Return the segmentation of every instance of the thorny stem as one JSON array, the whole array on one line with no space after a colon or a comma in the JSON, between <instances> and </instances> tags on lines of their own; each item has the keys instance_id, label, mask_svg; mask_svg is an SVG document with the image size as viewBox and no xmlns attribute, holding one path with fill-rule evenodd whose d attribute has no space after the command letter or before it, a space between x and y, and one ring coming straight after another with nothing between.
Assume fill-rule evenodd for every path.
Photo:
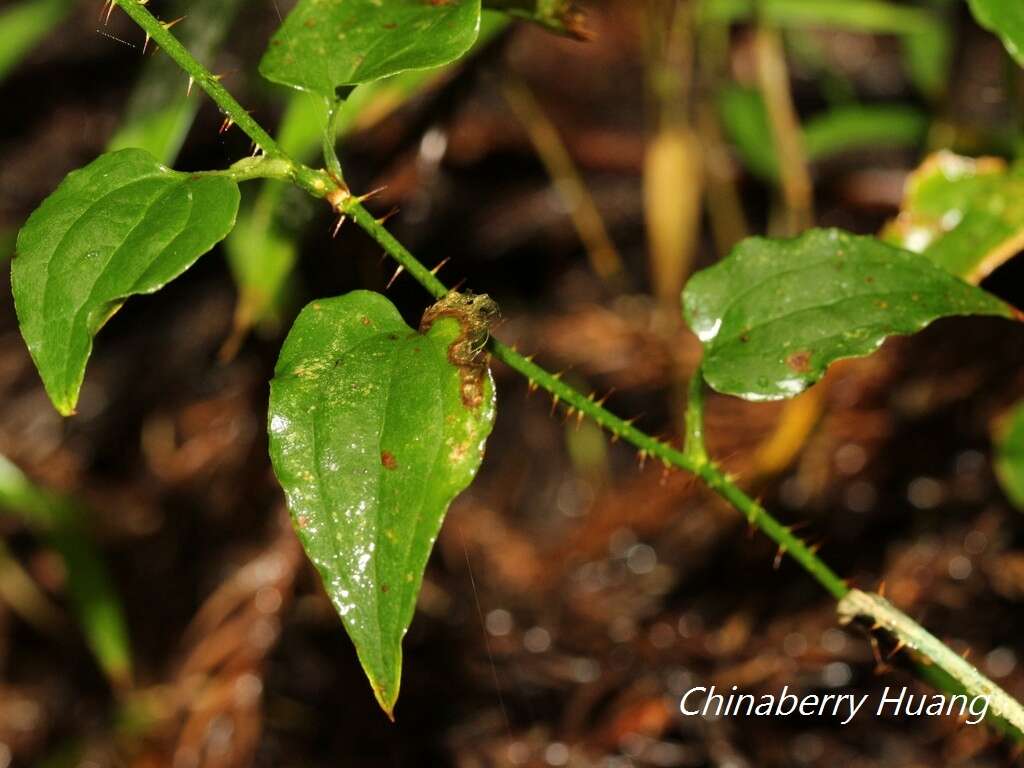
<instances>
[{"instance_id":1,"label":"thorny stem","mask_svg":"<svg viewBox=\"0 0 1024 768\"><path fill-rule=\"evenodd\" d=\"M604 408L602 402L586 396L505 344L492 338L489 344L492 355L526 378L530 383L549 392L556 403L562 402L570 414L588 417L616 438L621 438L639 449L641 458L657 459L667 467L674 467L699 476L711 490L745 516L749 523L760 530L778 545L780 554L789 555L838 601L851 592L846 583L806 544L746 493L708 457L703 445L703 401L702 378L699 369L691 383L687 414L687 445L683 452L647 434ZM417 259L363 206L360 198L353 196L325 171L313 169L292 160L219 83L138 0L113 0L202 87L225 113L263 149L267 157L246 159L219 173L240 181L255 178L271 178L292 182L316 197L325 197L339 214L349 217L372 238L406 271L435 298L442 298L449 290L435 274Z\"/></svg>"},{"instance_id":2,"label":"thorny stem","mask_svg":"<svg viewBox=\"0 0 1024 768\"><path fill-rule=\"evenodd\" d=\"M220 176L229 178L236 182L242 182L259 178L293 182L295 175L295 166L291 161L285 158L253 157L255 158L244 158L234 163L228 169L195 172L193 176Z\"/></svg>"},{"instance_id":3,"label":"thorny stem","mask_svg":"<svg viewBox=\"0 0 1024 768\"><path fill-rule=\"evenodd\" d=\"M162 22L157 19L139 0L114 0L121 9L144 31L148 38L156 44L190 76L190 86L194 83L207 93L221 108L225 115L235 122L267 156L283 156L283 153L275 141L249 114L220 83L219 79L195 59Z\"/></svg>"}]
</instances>

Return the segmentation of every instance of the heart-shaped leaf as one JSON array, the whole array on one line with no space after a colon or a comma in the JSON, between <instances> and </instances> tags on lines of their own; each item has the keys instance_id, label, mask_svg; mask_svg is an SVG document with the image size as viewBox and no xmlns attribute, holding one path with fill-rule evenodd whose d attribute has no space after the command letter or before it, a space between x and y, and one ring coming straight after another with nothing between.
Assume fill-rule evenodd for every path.
<instances>
[{"instance_id":1,"label":"heart-shaped leaf","mask_svg":"<svg viewBox=\"0 0 1024 768\"><path fill-rule=\"evenodd\" d=\"M296 529L353 641L378 702L390 716L397 699L402 665L401 643L412 618L426 563L449 503L469 484L478 469L495 414L493 385L484 359L480 359L490 299L452 294L426 313L421 333L408 327L392 304L379 294L359 290L337 298L315 301L302 310L282 348L271 387L269 415L270 452L276 474L284 488Z\"/></svg>"},{"instance_id":2,"label":"heart-shaped leaf","mask_svg":"<svg viewBox=\"0 0 1024 768\"><path fill-rule=\"evenodd\" d=\"M1024 173L1008 171L1004 160L997 158L967 158L943 151L931 155L909 178L900 215L885 228L883 238L910 250L924 254L941 267L975 285L1024 248Z\"/></svg>"},{"instance_id":3,"label":"heart-shaped leaf","mask_svg":"<svg viewBox=\"0 0 1024 768\"><path fill-rule=\"evenodd\" d=\"M182 174L165 167L144 150L128 149L106 154L68 176L30 217L19 233L12 269L13 294L21 331L53 404L64 416L73 413L92 346L92 338L128 296L154 292L179 275L228 234L234 223L239 201L238 185L223 176Z\"/></svg>"},{"instance_id":4,"label":"heart-shaped leaf","mask_svg":"<svg viewBox=\"0 0 1024 768\"><path fill-rule=\"evenodd\" d=\"M260 65L260 73L269 80L334 99L339 86L360 84L407 70L433 67L448 63L467 52L479 33L481 18L481 0L305 0L300 0L273 37Z\"/></svg>"},{"instance_id":5,"label":"heart-shaped leaf","mask_svg":"<svg viewBox=\"0 0 1024 768\"><path fill-rule=\"evenodd\" d=\"M752 400L767 400L793 397L819 379L830 364L838 359L865 355L875 350L889 335L914 333L940 317L955 315L993 315L1012 317L1012 310L1001 301L943 271L926 258L867 237L856 236L837 230L813 230L791 240L772 240L756 237L742 241L723 261L694 275L682 295L687 322L704 344L704 376L709 385L718 391Z\"/></svg>"}]
</instances>

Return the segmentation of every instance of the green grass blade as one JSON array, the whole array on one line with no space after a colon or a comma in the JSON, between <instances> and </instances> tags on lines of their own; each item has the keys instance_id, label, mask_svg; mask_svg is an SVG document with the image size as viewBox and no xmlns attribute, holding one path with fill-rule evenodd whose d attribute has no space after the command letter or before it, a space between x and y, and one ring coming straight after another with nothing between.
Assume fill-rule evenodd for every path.
<instances>
[{"instance_id":1,"label":"green grass blade","mask_svg":"<svg viewBox=\"0 0 1024 768\"><path fill-rule=\"evenodd\" d=\"M87 641L101 667L116 687L124 687L131 682L132 661L127 630L120 602L102 559L84 529L85 511L71 500L50 492L35 485L10 461L0 455L0 509L16 515L31 529L46 540L62 556L67 572L68 597Z\"/></svg>"},{"instance_id":2,"label":"green grass blade","mask_svg":"<svg viewBox=\"0 0 1024 768\"><path fill-rule=\"evenodd\" d=\"M42 38L46 36L69 12L74 5L74 0L24 0L0 12L0 73L0 79L4 78Z\"/></svg>"}]
</instances>

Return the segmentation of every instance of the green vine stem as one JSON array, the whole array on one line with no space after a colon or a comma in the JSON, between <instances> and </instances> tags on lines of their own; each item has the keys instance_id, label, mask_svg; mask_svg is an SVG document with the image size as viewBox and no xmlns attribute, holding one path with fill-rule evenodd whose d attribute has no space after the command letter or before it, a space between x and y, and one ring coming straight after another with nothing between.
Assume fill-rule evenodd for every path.
<instances>
[{"instance_id":1,"label":"green vine stem","mask_svg":"<svg viewBox=\"0 0 1024 768\"><path fill-rule=\"evenodd\" d=\"M630 443L639 449L642 458L650 457L661 461L665 466L678 468L696 475L702 479L709 488L743 514L750 524L758 528L776 543L782 552L790 556L807 571L836 599L841 599L850 590L844 581L806 544L750 497L711 461L706 458L698 459L650 436L626 421L612 414L593 398L585 396L536 364L505 345L495 341L491 348L495 357L527 378L530 382L551 393L555 400L564 402L570 413L579 413L589 418L613 435ZM701 418L698 412L691 415L695 420Z\"/></svg>"},{"instance_id":2,"label":"green vine stem","mask_svg":"<svg viewBox=\"0 0 1024 768\"><path fill-rule=\"evenodd\" d=\"M704 440L704 399L703 370L702 365L698 367L689 380L688 393L685 414L685 439L684 452L688 459L696 465L707 463L709 459Z\"/></svg>"},{"instance_id":3,"label":"green vine stem","mask_svg":"<svg viewBox=\"0 0 1024 768\"><path fill-rule=\"evenodd\" d=\"M263 129L220 83L219 79L195 59L170 31L170 25L160 21L138 0L115 0L117 4L144 32L149 40L156 44L183 69L190 79L189 88L193 84L197 85L215 101L227 117L240 127L266 155L273 157L284 155L275 140Z\"/></svg>"},{"instance_id":4,"label":"green vine stem","mask_svg":"<svg viewBox=\"0 0 1024 768\"><path fill-rule=\"evenodd\" d=\"M805 570L837 601L842 601L852 590L816 553L816 548L808 545L746 493L708 457L703 445L703 387L699 370L691 382L686 416L688 445L682 451L652 437L605 409L601 401L583 394L510 347L492 338L489 345L493 356L526 378L531 385L545 390L572 415L589 418L612 435L634 445L642 458L650 458L696 475L714 492L778 545L780 554L788 555ZM223 171L212 171L240 181L257 178L271 178L293 182L314 196L326 199L340 216L351 218L403 269L436 299L448 294L448 288L383 226L362 204L364 199L352 195L327 172L310 168L288 157L267 133L220 84L216 77L203 67L138 0L115 0L155 43L161 46L242 130L263 150L265 157L244 159ZM926 673L922 676L948 687L950 681Z\"/></svg>"}]
</instances>

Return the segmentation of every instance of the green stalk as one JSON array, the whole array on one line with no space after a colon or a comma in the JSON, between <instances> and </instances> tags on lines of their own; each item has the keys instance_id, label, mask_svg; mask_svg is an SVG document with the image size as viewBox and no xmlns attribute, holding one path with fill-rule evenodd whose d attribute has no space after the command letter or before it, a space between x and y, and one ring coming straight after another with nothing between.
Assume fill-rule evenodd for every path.
<instances>
[{"instance_id":1,"label":"green stalk","mask_svg":"<svg viewBox=\"0 0 1024 768\"><path fill-rule=\"evenodd\" d=\"M850 588L815 552L746 493L706 455L703 446L703 395L699 372L692 381L687 412L687 449L681 451L652 437L605 409L600 402L583 394L508 346L492 339L489 347L494 356L525 377L532 384L549 392L557 404L560 400L570 412L588 417L605 430L635 446L643 457L657 458L666 466L681 469L700 477L710 489L746 517L748 521L776 543L781 554L789 555L838 601L850 593ZM217 81L168 31L166 27L136 0L115 0L214 100L223 111L264 150L267 157L243 160L224 172L235 179L272 178L291 181L315 196L325 198L340 215L350 217L365 231L406 271L436 299L448 294L448 288L401 244L362 204L362 199L351 195L324 171L312 169L291 159Z\"/></svg>"},{"instance_id":2,"label":"green stalk","mask_svg":"<svg viewBox=\"0 0 1024 768\"><path fill-rule=\"evenodd\" d=\"M704 440L704 420L703 416L704 402L703 369L700 365L690 378L685 414L685 440L684 453L693 463L699 465L705 463L709 460Z\"/></svg>"}]
</instances>

